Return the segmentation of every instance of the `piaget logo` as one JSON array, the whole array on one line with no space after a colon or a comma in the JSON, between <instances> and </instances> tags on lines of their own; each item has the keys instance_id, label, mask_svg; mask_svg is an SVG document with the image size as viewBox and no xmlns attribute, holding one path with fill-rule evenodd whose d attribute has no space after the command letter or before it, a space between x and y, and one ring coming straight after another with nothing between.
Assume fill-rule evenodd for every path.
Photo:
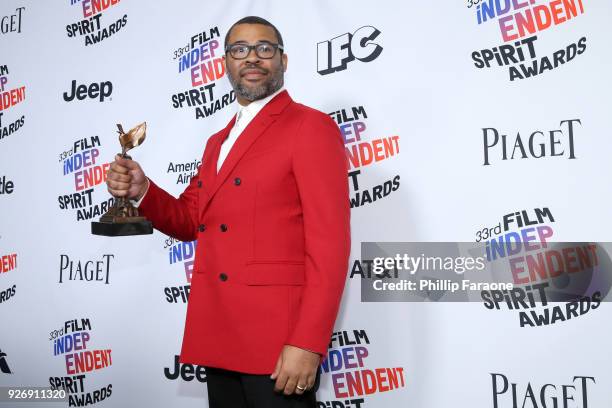
<instances>
[{"instance_id":1,"label":"piaget logo","mask_svg":"<svg viewBox=\"0 0 612 408\"><path fill-rule=\"evenodd\" d=\"M571 407L582 408L589 408L589 393L596 383L595 377L591 376L577 375L570 378L565 384L553 383L545 381L538 383L531 381L512 382L507 375L500 373L491 373L491 380L493 408L512 408L523 407L546 408L567 408Z\"/></svg>"},{"instance_id":2,"label":"piaget logo","mask_svg":"<svg viewBox=\"0 0 612 408\"><path fill-rule=\"evenodd\" d=\"M109 280L111 260L115 257L111 254L103 254L99 259L86 260L74 259L66 254L62 254L60 257L59 283L64 283L68 281L96 282L100 282L104 284L109 284Z\"/></svg>"},{"instance_id":3,"label":"piaget logo","mask_svg":"<svg viewBox=\"0 0 612 408\"><path fill-rule=\"evenodd\" d=\"M25 7L22 6L15 9L14 13L3 15L0 19L0 33L4 35L14 33L21 33L22 25L22 17Z\"/></svg>"},{"instance_id":4,"label":"piaget logo","mask_svg":"<svg viewBox=\"0 0 612 408\"><path fill-rule=\"evenodd\" d=\"M533 159L552 158L556 157L570 159L576 159L575 137L582 125L581 119L566 119L560 121L558 128L549 130L513 131L508 132L492 127L482 128L483 138L483 165L488 166L494 162L521 159Z\"/></svg>"}]
</instances>

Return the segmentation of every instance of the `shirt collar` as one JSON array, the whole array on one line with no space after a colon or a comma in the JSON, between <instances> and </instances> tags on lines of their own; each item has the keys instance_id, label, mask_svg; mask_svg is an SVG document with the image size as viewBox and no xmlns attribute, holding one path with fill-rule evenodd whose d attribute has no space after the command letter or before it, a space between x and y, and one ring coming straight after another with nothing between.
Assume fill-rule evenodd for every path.
<instances>
[{"instance_id":1,"label":"shirt collar","mask_svg":"<svg viewBox=\"0 0 612 408\"><path fill-rule=\"evenodd\" d=\"M237 114L242 115L246 115L251 118L254 118L259 112L268 102L285 89L283 85L282 87L272 94L264 98L256 100L245 106L238 104L238 109Z\"/></svg>"}]
</instances>

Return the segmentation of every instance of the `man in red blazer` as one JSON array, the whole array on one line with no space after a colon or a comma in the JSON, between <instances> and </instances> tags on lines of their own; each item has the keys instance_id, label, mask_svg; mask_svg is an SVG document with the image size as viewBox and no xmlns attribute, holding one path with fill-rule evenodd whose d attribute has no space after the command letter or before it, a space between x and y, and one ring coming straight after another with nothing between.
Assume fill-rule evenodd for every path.
<instances>
[{"instance_id":1,"label":"man in red blazer","mask_svg":"<svg viewBox=\"0 0 612 408\"><path fill-rule=\"evenodd\" d=\"M247 17L232 25L225 39L225 58L226 72L236 94L240 109L226 127L208 139L199 171L177 200L145 176L138 163L117 157L108 174L108 189L115 197L125 196L137 201L140 213L152 221L155 229L183 241L198 240L180 362L206 366L210 407L316 407L315 394L321 360L325 356L345 283L350 249L350 213L344 145L337 125L328 115L293 101L283 86L283 76L288 64L280 33L271 23L258 17Z\"/></svg>"}]
</instances>

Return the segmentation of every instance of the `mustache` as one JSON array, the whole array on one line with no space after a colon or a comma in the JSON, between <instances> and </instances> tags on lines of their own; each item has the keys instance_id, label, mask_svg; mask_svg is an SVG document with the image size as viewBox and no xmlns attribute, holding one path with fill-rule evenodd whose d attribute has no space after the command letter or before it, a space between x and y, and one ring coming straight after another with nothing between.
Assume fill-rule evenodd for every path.
<instances>
[{"instance_id":1,"label":"mustache","mask_svg":"<svg viewBox=\"0 0 612 408\"><path fill-rule=\"evenodd\" d=\"M242 76L244 75L246 71L256 71L262 74L267 74L268 72L269 71L260 67L251 65L252 66L247 66L242 69L239 71L239 75Z\"/></svg>"}]
</instances>

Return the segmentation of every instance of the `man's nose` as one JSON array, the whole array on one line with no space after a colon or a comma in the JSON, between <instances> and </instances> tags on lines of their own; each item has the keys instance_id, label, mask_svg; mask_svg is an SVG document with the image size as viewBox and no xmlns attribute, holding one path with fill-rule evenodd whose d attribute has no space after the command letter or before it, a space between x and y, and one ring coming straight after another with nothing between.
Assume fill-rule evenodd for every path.
<instances>
[{"instance_id":1,"label":"man's nose","mask_svg":"<svg viewBox=\"0 0 612 408\"><path fill-rule=\"evenodd\" d=\"M260 59L257 55L255 48L251 48L253 49L250 49L245 60L245 62L250 63L257 63L261 60Z\"/></svg>"}]
</instances>

